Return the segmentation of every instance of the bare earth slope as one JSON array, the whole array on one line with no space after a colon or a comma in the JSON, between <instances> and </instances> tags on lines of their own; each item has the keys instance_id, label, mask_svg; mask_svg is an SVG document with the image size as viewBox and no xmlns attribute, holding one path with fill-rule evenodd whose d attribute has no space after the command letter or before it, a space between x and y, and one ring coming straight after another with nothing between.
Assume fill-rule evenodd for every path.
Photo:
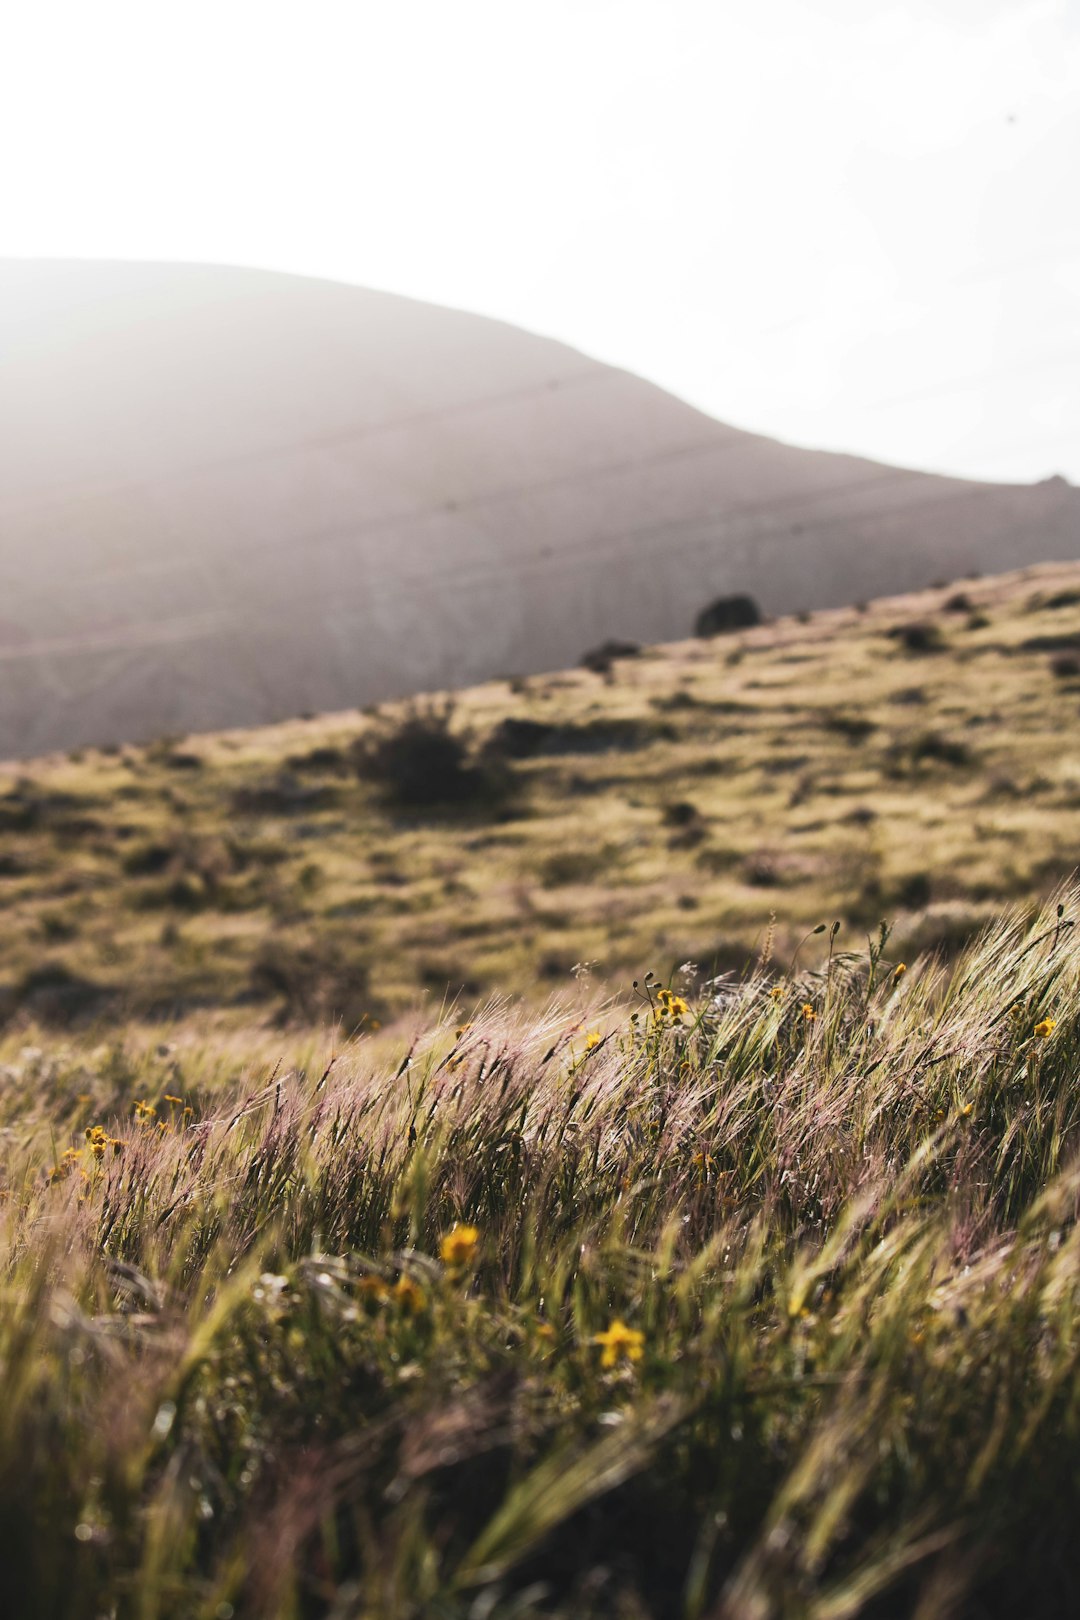
<instances>
[{"instance_id":1,"label":"bare earth slope","mask_svg":"<svg viewBox=\"0 0 1080 1620\"><path fill-rule=\"evenodd\" d=\"M567 665L608 635L653 642L686 634L698 609L716 593L749 589L772 615L927 586L935 578L1080 557L1080 493L1057 480L1032 488L971 484L793 448L722 425L640 379L498 322L361 289L267 273L195 266L10 262L0 266L0 757L252 723Z\"/></svg>"}]
</instances>

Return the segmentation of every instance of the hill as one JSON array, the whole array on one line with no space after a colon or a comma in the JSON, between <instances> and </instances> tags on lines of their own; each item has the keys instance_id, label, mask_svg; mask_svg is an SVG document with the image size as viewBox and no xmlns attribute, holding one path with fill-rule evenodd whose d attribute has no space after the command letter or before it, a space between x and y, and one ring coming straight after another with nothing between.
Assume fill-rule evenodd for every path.
<instances>
[{"instance_id":1,"label":"hill","mask_svg":"<svg viewBox=\"0 0 1080 1620\"><path fill-rule=\"evenodd\" d=\"M568 665L608 636L653 642L687 634L699 609L716 594L749 589L769 615L815 609L925 586L937 578L1080 556L1080 494L1057 479L1033 488L973 484L790 447L718 423L644 381L552 342L492 321L375 292L283 275L195 266L10 261L0 266L0 757L250 724Z\"/></svg>"},{"instance_id":2,"label":"hill","mask_svg":"<svg viewBox=\"0 0 1080 1620\"><path fill-rule=\"evenodd\" d=\"M1080 693L1080 567L1051 567L773 623L734 635L650 648L599 673L581 669L462 692L447 731L463 755L441 752L417 794L406 769L379 749L407 729L407 705L14 766L1 784L0 1005L17 1031L28 1022L111 1024L197 1014L249 1031L258 1023L388 1020L430 997L516 992L540 999L568 987L583 962L609 984L694 961L699 977L742 968L756 951L781 964L816 924L842 922L838 949L859 943L887 917L900 955L930 946L953 952L1004 905L1046 892L1075 868L1080 763L1067 741Z\"/></svg>"}]
</instances>

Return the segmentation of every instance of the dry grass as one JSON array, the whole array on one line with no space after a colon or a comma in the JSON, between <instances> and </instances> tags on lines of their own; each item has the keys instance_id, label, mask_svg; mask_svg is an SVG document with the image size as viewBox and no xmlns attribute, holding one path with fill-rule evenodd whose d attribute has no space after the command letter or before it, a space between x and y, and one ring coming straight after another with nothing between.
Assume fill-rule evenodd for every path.
<instances>
[{"instance_id":1,"label":"dry grass","mask_svg":"<svg viewBox=\"0 0 1080 1620\"><path fill-rule=\"evenodd\" d=\"M862 958L833 951L818 971L713 985L684 1008L677 986L645 985L630 1003L536 1016L494 1005L473 1020L347 1046L330 1062L229 1081L229 1043L198 1052L29 1050L2 1074L4 1303L0 1316L0 1603L5 1614L59 1617L516 1616L1002 1616L1069 1613L1080 1576L1073 1533L1080 1315L1077 895L1066 894L1041 917L1005 920L949 972L925 960L902 971L882 938Z\"/></svg>"},{"instance_id":2,"label":"dry grass","mask_svg":"<svg viewBox=\"0 0 1080 1620\"><path fill-rule=\"evenodd\" d=\"M841 944L855 947L888 916L900 950L955 949L1006 903L1046 891L1074 867L1080 764L1065 745L1080 694L1068 660L1080 634L1080 569L1062 566L763 627L740 635L652 650L614 665L610 680L584 670L463 693L455 722L481 746L511 721L532 723L533 754L519 744L505 766L512 790L494 802L397 809L354 762L354 744L384 733L395 717L330 716L273 728L13 768L0 799L3 1006L18 1024L214 1016L249 1030L254 1018L353 1027L462 992L468 1002L495 990L545 999L584 961L607 981L694 960L708 974L743 962L768 939L780 959L819 921L842 920Z\"/></svg>"}]
</instances>

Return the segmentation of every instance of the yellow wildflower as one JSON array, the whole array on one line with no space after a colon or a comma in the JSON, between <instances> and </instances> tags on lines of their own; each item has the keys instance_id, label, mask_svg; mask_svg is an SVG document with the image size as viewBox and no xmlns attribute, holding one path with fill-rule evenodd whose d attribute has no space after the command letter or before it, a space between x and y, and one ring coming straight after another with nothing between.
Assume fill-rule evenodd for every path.
<instances>
[{"instance_id":1,"label":"yellow wildflower","mask_svg":"<svg viewBox=\"0 0 1080 1620\"><path fill-rule=\"evenodd\" d=\"M801 1016L805 1021L810 1022L816 1020L818 1015L813 1007L810 1003L804 1003L801 1008Z\"/></svg>"},{"instance_id":2,"label":"yellow wildflower","mask_svg":"<svg viewBox=\"0 0 1080 1620\"><path fill-rule=\"evenodd\" d=\"M389 1286L383 1278L375 1274L366 1274L358 1280L357 1290L361 1297L372 1302L381 1301L389 1297L391 1291Z\"/></svg>"},{"instance_id":3,"label":"yellow wildflower","mask_svg":"<svg viewBox=\"0 0 1080 1620\"><path fill-rule=\"evenodd\" d=\"M468 1264L473 1258L479 1241L480 1233L476 1227L460 1223L456 1223L440 1240L440 1258L446 1265L457 1266Z\"/></svg>"},{"instance_id":4,"label":"yellow wildflower","mask_svg":"<svg viewBox=\"0 0 1080 1620\"><path fill-rule=\"evenodd\" d=\"M1041 1038L1046 1038L1052 1033L1056 1026L1056 1020L1050 1017L1046 1017L1034 1026L1034 1036Z\"/></svg>"},{"instance_id":5,"label":"yellow wildflower","mask_svg":"<svg viewBox=\"0 0 1080 1620\"><path fill-rule=\"evenodd\" d=\"M660 989L658 993L658 1004L653 1013L653 1023L660 1024L666 1019L674 1023L689 1011L688 1004L684 998L667 989Z\"/></svg>"},{"instance_id":6,"label":"yellow wildflower","mask_svg":"<svg viewBox=\"0 0 1080 1620\"><path fill-rule=\"evenodd\" d=\"M644 1335L641 1331L630 1328L619 1319L614 1319L605 1332L594 1335L592 1342L602 1348L601 1365L605 1368L614 1368L622 1358L637 1362L643 1356Z\"/></svg>"},{"instance_id":7,"label":"yellow wildflower","mask_svg":"<svg viewBox=\"0 0 1080 1620\"><path fill-rule=\"evenodd\" d=\"M775 1001L781 1000L784 992L782 986L778 985L774 985L769 992L770 997Z\"/></svg>"},{"instance_id":8,"label":"yellow wildflower","mask_svg":"<svg viewBox=\"0 0 1080 1620\"><path fill-rule=\"evenodd\" d=\"M588 1052L600 1045L602 1038L600 1031L594 1030L588 1033L585 1040L585 1051Z\"/></svg>"},{"instance_id":9,"label":"yellow wildflower","mask_svg":"<svg viewBox=\"0 0 1080 1620\"><path fill-rule=\"evenodd\" d=\"M895 966L893 973L894 980L900 979L907 971L907 965L901 961Z\"/></svg>"},{"instance_id":10,"label":"yellow wildflower","mask_svg":"<svg viewBox=\"0 0 1080 1620\"><path fill-rule=\"evenodd\" d=\"M426 1303L425 1296L421 1288L410 1278L406 1276L401 1276L393 1287L392 1295L404 1313L408 1315L416 1314L423 1310Z\"/></svg>"}]
</instances>

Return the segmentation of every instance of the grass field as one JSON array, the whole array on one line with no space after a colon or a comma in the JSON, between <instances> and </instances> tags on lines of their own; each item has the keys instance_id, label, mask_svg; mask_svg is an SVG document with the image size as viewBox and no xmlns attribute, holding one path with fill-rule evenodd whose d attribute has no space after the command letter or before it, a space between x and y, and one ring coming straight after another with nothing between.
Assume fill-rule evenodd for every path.
<instances>
[{"instance_id":1,"label":"grass field","mask_svg":"<svg viewBox=\"0 0 1080 1620\"><path fill-rule=\"evenodd\" d=\"M314 1040L298 1067L252 1068L245 1084L230 1082L231 1051L28 1050L2 1073L4 1304L0 1317L0 1605L4 1614L84 1620L251 1616L640 1617L1058 1616L1075 1610L1080 1570L1074 1537L1080 1404L1080 1129L1077 896L1067 892L1040 917L1006 920L953 968L898 963L886 940L794 976L765 969L687 998L650 980L631 1002L541 1015L494 1007L470 1022L360 1040L324 1062Z\"/></svg>"},{"instance_id":2,"label":"grass field","mask_svg":"<svg viewBox=\"0 0 1080 1620\"><path fill-rule=\"evenodd\" d=\"M841 945L855 948L887 916L900 949L956 948L1005 904L1046 892L1075 867L1080 758L1067 744L1080 706L1080 568L1071 565L990 580L645 652L615 663L606 678L584 670L462 693L453 724L477 749L502 747L505 790L496 801L410 810L384 804L356 751L397 713L321 717L278 727L12 767L0 789L0 1009L17 1023L158 1021L193 1014L249 1030L254 1022L384 1021L450 994L526 993L542 1001L586 962L605 983L694 961L705 973L741 966L766 939L783 955L817 922L842 921Z\"/></svg>"},{"instance_id":3,"label":"grass field","mask_svg":"<svg viewBox=\"0 0 1080 1620\"><path fill-rule=\"evenodd\" d=\"M0 1615L47 1620L773 1620L1003 1620L1072 1614L1080 1602L1075 1513L1080 1477L1080 979L1075 867L1080 761L1069 745L1080 699L1080 569L1049 569L626 657L605 675L580 671L462 695L433 803L402 803L404 710L15 766L1 798L0 1275Z\"/></svg>"}]
</instances>

